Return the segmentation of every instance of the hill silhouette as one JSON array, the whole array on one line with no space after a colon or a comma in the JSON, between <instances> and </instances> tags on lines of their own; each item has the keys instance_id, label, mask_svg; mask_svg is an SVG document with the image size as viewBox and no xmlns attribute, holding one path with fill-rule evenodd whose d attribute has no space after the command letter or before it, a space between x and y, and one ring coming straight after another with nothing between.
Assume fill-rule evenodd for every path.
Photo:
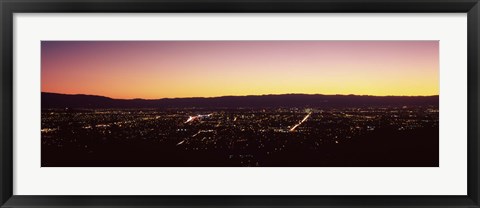
<instances>
[{"instance_id":1,"label":"hill silhouette","mask_svg":"<svg viewBox=\"0 0 480 208\"><path fill-rule=\"evenodd\" d=\"M77 94L74 95L42 92L41 97L41 102L42 108L141 108L189 108L193 107L200 108L258 108L281 107L354 107L381 106L409 106L428 105L439 106L439 96L381 96L347 95L295 94L269 95L230 96L206 98L201 97L189 98L174 98L152 99L114 99L102 96Z\"/></svg>"}]
</instances>

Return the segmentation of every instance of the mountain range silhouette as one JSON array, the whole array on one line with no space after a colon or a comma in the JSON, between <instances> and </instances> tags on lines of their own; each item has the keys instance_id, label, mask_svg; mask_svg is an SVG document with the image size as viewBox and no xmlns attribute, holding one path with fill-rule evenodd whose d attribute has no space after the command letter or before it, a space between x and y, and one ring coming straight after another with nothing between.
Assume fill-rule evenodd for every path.
<instances>
[{"instance_id":1,"label":"mountain range silhouette","mask_svg":"<svg viewBox=\"0 0 480 208\"><path fill-rule=\"evenodd\" d=\"M253 108L288 107L324 107L328 108L337 107L399 106L415 106L424 105L439 106L439 95L427 96L377 96L355 95L333 95L311 94L291 94L269 95L228 96L215 97L173 98L151 99L115 99L107 97L94 95L74 94L65 94L42 92L41 97L41 102L42 108Z\"/></svg>"}]
</instances>

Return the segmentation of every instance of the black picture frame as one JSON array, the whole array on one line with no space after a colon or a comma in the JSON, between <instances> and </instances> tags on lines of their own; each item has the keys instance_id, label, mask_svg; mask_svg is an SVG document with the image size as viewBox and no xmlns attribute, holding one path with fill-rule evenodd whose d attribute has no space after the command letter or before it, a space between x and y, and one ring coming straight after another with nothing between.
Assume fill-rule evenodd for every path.
<instances>
[{"instance_id":1,"label":"black picture frame","mask_svg":"<svg viewBox=\"0 0 480 208\"><path fill-rule=\"evenodd\" d=\"M389 207L480 207L479 152L480 129L478 128L479 110L479 82L480 78L479 67L479 35L480 5L478 0L324 0L164 0L40 0L0 0L1 16L1 50L0 59L1 67L0 114L1 118L0 133L1 137L0 146L0 204L4 207L100 207L112 206L135 207L294 207L368 207L374 206ZM234 13L255 13L259 12L276 13L284 12L291 13L321 12L338 13L416 13L420 12L431 13L467 13L468 23L468 191L468 195L464 196L331 196L324 195L320 196L86 196L35 196L13 195L13 115L13 13L91 13L115 13L119 12L134 13L156 12L177 13L193 12Z\"/></svg>"}]
</instances>

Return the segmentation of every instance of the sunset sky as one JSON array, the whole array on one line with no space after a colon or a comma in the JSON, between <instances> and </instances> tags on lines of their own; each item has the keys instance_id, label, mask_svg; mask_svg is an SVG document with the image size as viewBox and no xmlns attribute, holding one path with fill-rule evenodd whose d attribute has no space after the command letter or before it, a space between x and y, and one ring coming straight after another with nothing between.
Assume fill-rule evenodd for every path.
<instances>
[{"instance_id":1,"label":"sunset sky","mask_svg":"<svg viewBox=\"0 0 480 208\"><path fill-rule=\"evenodd\" d=\"M147 99L185 97L212 97L230 95L251 95L296 93L315 94L397 95L439 95L439 55L438 41L41 41L41 74L42 92L100 95L115 98L143 98Z\"/></svg>"}]
</instances>

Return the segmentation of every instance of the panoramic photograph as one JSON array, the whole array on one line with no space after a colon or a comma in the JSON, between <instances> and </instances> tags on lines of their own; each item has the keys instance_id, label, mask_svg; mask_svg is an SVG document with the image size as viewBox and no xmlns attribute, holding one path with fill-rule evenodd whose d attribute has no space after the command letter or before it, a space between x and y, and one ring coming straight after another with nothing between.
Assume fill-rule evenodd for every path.
<instances>
[{"instance_id":1,"label":"panoramic photograph","mask_svg":"<svg viewBox=\"0 0 480 208\"><path fill-rule=\"evenodd\" d=\"M318 40L230 41L41 41L41 167L439 167L439 41L322 41Z\"/></svg>"}]
</instances>

